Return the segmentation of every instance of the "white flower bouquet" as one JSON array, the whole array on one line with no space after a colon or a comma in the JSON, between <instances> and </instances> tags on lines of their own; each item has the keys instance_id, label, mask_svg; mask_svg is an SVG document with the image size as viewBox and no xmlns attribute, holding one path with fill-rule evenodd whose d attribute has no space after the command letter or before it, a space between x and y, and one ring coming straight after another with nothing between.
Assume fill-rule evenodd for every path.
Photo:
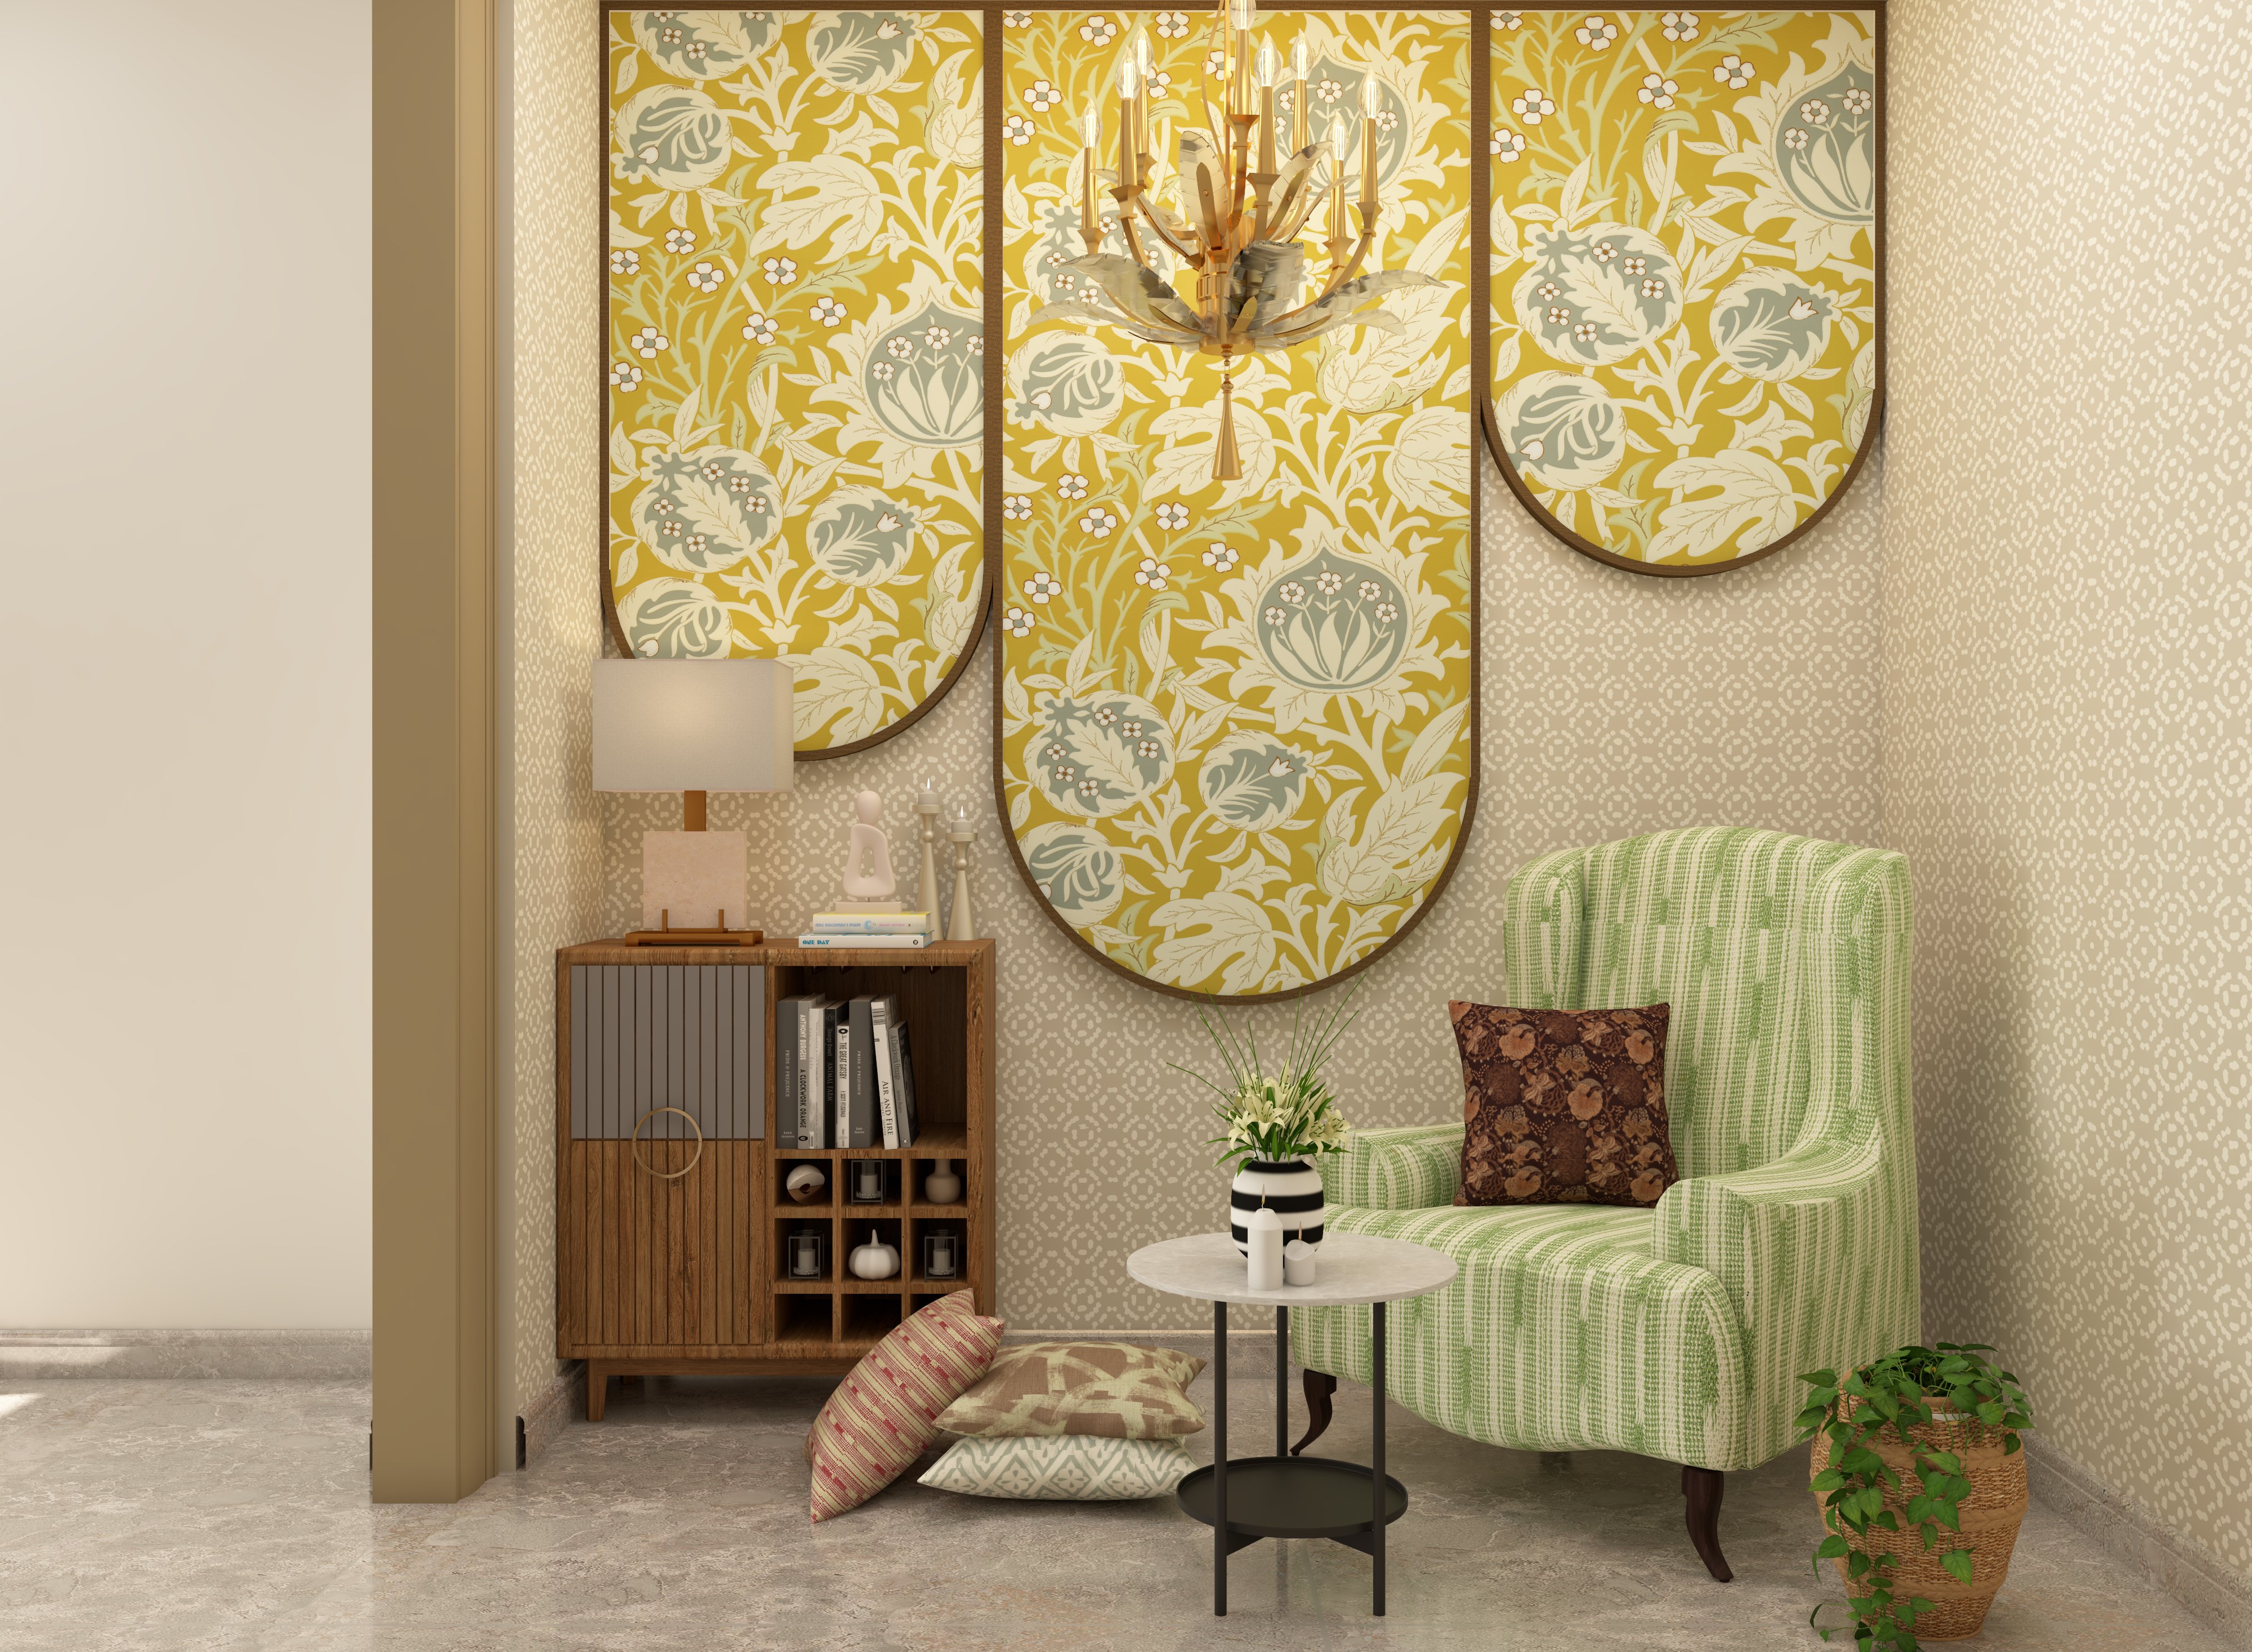
<instances>
[{"instance_id":1,"label":"white flower bouquet","mask_svg":"<svg viewBox=\"0 0 2252 1652\"><path fill-rule=\"evenodd\" d=\"M1224 1149L1217 1162L1225 1166L1248 1160L1282 1163L1345 1150L1350 1128L1320 1070L1358 1013L1350 1007L1359 987L1357 982L1332 1010L1308 1020L1302 1012L1293 1017L1291 1043L1279 1074L1263 1072L1254 1037L1199 1007L1199 1015L1227 1069L1224 1084L1176 1063L1167 1063L1206 1086L1218 1098L1212 1108L1223 1133L1208 1141Z\"/></svg>"}]
</instances>

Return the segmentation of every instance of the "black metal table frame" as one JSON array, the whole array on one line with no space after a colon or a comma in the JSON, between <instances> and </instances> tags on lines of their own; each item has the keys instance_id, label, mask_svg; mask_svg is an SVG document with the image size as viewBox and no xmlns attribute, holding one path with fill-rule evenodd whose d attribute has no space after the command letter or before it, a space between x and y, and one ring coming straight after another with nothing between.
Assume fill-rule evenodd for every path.
<instances>
[{"instance_id":1,"label":"black metal table frame","mask_svg":"<svg viewBox=\"0 0 2252 1652\"><path fill-rule=\"evenodd\" d=\"M1371 1515L1366 1535L1305 1532L1300 1536L1324 1536L1370 1554L1373 1560L1372 1614L1379 1617L1386 1614L1386 1541L1387 1477L1385 1473L1385 1392L1386 1303L1372 1303L1373 1450L1370 1469ZM1227 1518L1227 1302L1214 1302L1213 1409L1213 1614L1227 1614L1227 1558L1232 1552L1270 1533L1231 1532ZM1288 1306L1275 1307L1275 1396L1276 1459L1289 1461L1288 1388L1289 1359Z\"/></svg>"}]
</instances>

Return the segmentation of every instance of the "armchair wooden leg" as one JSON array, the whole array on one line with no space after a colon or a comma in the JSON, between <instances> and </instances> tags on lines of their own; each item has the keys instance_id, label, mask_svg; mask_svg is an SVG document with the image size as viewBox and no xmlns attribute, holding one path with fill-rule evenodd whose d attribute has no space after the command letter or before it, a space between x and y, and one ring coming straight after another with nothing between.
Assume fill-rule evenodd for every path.
<instances>
[{"instance_id":1,"label":"armchair wooden leg","mask_svg":"<svg viewBox=\"0 0 2252 1652\"><path fill-rule=\"evenodd\" d=\"M1299 1454L1327 1428L1331 1418L1331 1398L1338 1384L1335 1376L1306 1367L1302 1372L1302 1386L1309 1417L1309 1425L1304 1434L1290 1450L1292 1455Z\"/></svg>"},{"instance_id":2,"label":"armchair wooden leg","mask_svg":"<svg viewBox=\"0 0 2252 1652\"><path fill-rule=\"evenodd\" d=\"M1718 1522L1725 1484L1721 1471L1683 1466L1681 1486L1686 1501L1686 1525L1692 1545L1714 1579L1723 1583L1731 1582L1734 1575L1720 1549L1718 1535Z\"/></svg>"}]
</instances>

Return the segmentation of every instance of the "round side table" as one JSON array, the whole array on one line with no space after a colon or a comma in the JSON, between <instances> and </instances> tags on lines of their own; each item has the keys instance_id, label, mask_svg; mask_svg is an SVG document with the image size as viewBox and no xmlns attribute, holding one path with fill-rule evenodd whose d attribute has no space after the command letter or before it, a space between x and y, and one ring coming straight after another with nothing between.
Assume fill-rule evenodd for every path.
<instances>
[{"instance_id":1,"label":"round side table","mask_svg":"<svg viewBox=\"0 0 2252 1652\"><path fill-rule=\"evenodd\" d=\"M1456 1278L1456 1264L1438 1251L1409 1242L1332 1232L1320 1244L1317 1284L1262 1291L1248 1289L1246 1260L1225 1232L1170 1239L1135 1251L1126 1264L1130 1278L1154 1289L1213 1303L1213 1463L1183 1477L1176 1495L1185 1513L1213 1528L1214 1615L1227 1613L1227 1558L1232 1552L1265 1537L1324 1537L1370 1554L1373 1560L1373 1614L1385 1614L1385 1528L1408 1507L1407 1490L1384 1471L1385 1304L1435 1291ZM1372 1304L1373 1345L1373 1447L1371 1465L1290 1455L1288 1447L1288 1314L1291 1307L1324 1307ZM1227 1454L1227 1308L1230 1302L1271 1306L1276 1310L1276 1447L1275 1454L1230 1460Z\"/></svg>"}]
</instances>

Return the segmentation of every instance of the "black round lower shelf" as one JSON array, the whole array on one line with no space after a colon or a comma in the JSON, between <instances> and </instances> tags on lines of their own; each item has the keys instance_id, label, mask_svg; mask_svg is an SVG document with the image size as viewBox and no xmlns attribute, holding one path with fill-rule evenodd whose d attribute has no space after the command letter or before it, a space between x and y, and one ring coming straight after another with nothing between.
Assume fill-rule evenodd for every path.
<instances>
[{"instance_id":1,"label":"black round lower shelf","mask_svg":"<svg viewBox=\"0 0 2252 1652\"><path fill-rule=\"evenodd\" d=\"M1373 1530L1371 1470L1367 1465L1311 1457L1230 1458L1227 1467L1227 1526L1231 1531L1260 1537L1341 1537ZM1213 1468L1208 1466L1194 1470L1178 1483L1177 1499L1183 1510L1205 1525L1213 1524ZM1400 1481L1385 1475L1385 1523L1397 1521L1408 1507L1408 1494Z\"/></svg>"}]
</instances>

